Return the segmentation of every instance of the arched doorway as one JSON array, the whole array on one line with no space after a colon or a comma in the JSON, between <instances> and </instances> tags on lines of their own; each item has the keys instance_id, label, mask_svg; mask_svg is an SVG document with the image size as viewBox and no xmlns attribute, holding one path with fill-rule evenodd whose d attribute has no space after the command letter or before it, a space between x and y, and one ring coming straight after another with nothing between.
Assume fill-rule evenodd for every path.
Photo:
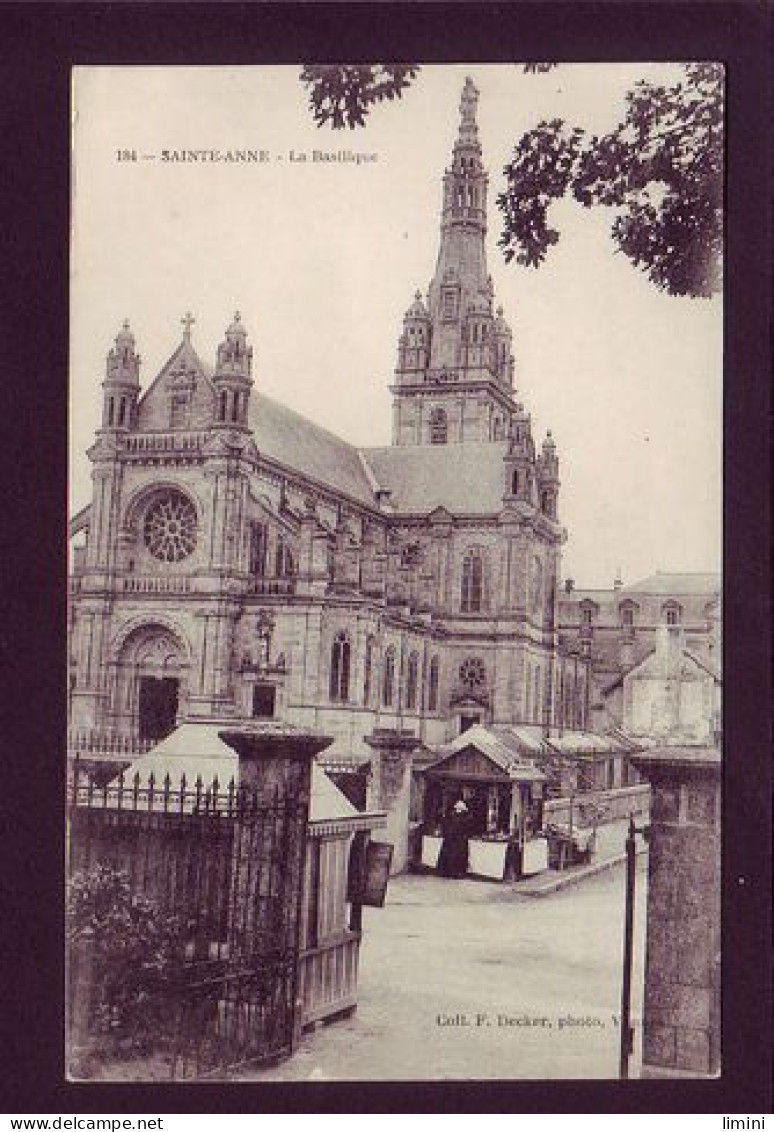
<instances>
[{"instance_id":1,"label":"arched doorway","mask_svg":"<svg viewBox=\"0 0 774 1132\"><path fill-rule=\"evenodd\" d=\"M121 718L122 730L126 729L141 740L158 741L170 734L177 724L185 698L185 676L188 668L182 644L166 626L149 624L136 628L125 640L120 650L117 662L116 688L117 714Z\"/></svg>"}]
</instances>

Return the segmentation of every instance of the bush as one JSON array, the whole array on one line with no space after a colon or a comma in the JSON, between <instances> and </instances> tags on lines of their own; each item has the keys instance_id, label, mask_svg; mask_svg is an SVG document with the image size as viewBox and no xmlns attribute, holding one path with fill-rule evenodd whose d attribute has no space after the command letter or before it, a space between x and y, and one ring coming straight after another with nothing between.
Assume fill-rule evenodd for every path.
<instances>
[{"instance_id":1,"label":"bush","mask_svg":"<svg viewBox=\"0 0 774 1132\"><path fill-rule=\"evenodd\" d=\"M100 1056L114 1056L120 1052L147 1053L157 1044L170 1020L171 975L180 958L183 934L181 921L164 910L156 900L132 892L128 873L111 865L102 863L86 871L77 871L71 879L68 892L67 927L70 972L81 971L80 979L71 979L70 994L87 996L86 1025L90 1042L96 1042ZM82 986L84 971L89 983Z\"/></svg>"}]
</instances>

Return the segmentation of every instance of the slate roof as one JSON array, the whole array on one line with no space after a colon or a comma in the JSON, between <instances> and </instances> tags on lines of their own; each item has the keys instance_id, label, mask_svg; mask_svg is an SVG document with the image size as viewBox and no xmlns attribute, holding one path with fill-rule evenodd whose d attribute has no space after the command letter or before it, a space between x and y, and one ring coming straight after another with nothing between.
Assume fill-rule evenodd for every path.
<instances>
[{"instance_id":1,"label":"slate roof","mask_svg":"<svg viewBox=\"0 0 774 1132\"><path fill-rule=\"evenodd\" d=\"M391 504L396 512L425 515L440 505L454 514L492 514L501 511L504 485L502 460L507 448L506 442L358 448L262 393L255 390L251 397L250 423L261 454L365 504L375 505L377 488L389 491Z\"/></svg>"},{"instance_id":2,"label":"slate roof","mask_svg":"<svg viewBox=\"0 0 774 1132\"><path fill-rule=\"evenodd\" d=\"M250 397L250 421L259 453L365 504L373 505L375 501L373 490L357 448L299 414L255 389Z\"/></svg>"},{"instance_id":3,"label":"slate roof","mask_svg":"<svg viewBox=\"0 0 774 1132\"><path fill-rule=\"evenodd\" d=\"M472 746L487 758L496 766L515 781L529 781L540 782L545 780L545 775L530 762L524 758L526 745L513 728L488 728L481 725L475 725L459 735L452 741L441 748L441 759L424 769L431 773L441 768L443 764L466 747ZM528 750L534 749L529 745Z\"/></svg>"},{"instance_id":4,"label":"slate roof","mask_svg":"<svg viewBox=\"0 0 774 1132\"><path fill-rule=\"evenodd\" d=\"M623 587L620 593L626 592L662 595L700 595L718 591L720 587L720 575L716 573L671 573L659 571L639 581Z\"/></svg>"},{"instance_id":5,"label":"slate roof","mask_svg":"<svg viewBox=\"0 0 774 1132\"><path fill-rule=\"evenodd\" d=\"M622 686L625 678L643 666L657 654L657 648L651 648L633 664L624 670L617 673L614 679L602 686L600 690L604 696L609 694L619 686ZM681 657L692 662L719 684L723 681L719 672L716 668L687 648L682 648Z\"/></svg>"},{"instance_id":6,"label":"slate roof","mask_svg":"<svg viewBox=\"0 0 774 1132\"><path fill-rule=\"evenodd\" d=\"M398 446L362 449L363 454L379 486L391 492L391 501L397 512L424 515L441 505L454 514L492 514L501 511L505 483L502 461L507 449L507 442L467 442L446 445Z\"/></svg>"}]
</instances>

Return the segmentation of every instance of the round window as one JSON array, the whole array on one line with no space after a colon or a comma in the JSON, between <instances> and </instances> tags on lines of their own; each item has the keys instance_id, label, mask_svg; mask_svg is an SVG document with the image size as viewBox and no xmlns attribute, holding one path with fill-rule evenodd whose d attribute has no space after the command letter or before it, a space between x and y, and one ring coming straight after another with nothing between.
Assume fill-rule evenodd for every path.
<instances>
[{"instance_id":1,"label":"round window","mask_svg":"<svg viewBox=\"0 0 774 1132\"><path fill-rule=\"evenodd\" d=\"M485 683L486 677L485 667L483 661L479 658L474 657L465 659L462 663L459 670L460 679L463 684L470 688L480 687Z\"/></svg>"},{"instance_id":2,"label":"round window","mask_svg":"<svg viewBox=\"0 0 774 1132\"><path fill-rule=\"evenodd\" d=\"M191 554L196 544L196 511L190 500L179 491L169 490L153 501L146 514L144 524L144 540L148 549L157 559L167 562L175 562L183 560Z\"/></svg>"}]
</instances>

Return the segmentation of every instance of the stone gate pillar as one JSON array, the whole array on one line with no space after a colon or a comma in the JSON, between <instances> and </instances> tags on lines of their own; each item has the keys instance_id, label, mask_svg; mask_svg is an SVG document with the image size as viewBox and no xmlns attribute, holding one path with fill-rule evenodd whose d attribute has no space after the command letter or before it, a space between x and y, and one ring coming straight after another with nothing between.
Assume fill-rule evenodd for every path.
<instances>
[{"instance_id":1,"label":"stone gate pillar","mask_svg":"<svg viewBox=\"0 0 774 1132\"><path fill-rule=\"evenodd\" d=\"M369 809L385 811L387 816L386 822L385 839L394 845L392 868L393 873L400 872L406 868L408 857L408 841L412 756L420 741L411 733L397 730L375 729L372 735L363 738L373 752L371 778L371 797L369 801Z\"/></svg>"},{"instance_id":2,"label":"stone gate pillar","mask_svg":"<svg viewBox=\"0 0 774 1132\"><path fill-rule=\"evenodd\" d=\"M703 747L662 747L633 755L634 765L652 785L643 1038L643 1077L716 1075L720 1067L720 926L721 870L720 751Z\"/></svg>"},{"instance_id":3,"label":"stone gate pillar","mask_svg":"<svg viewBox=\"0 0 774 1132\"><path fill-rule=\"evenodd\" d=\"M223 727L218 736L239 754L238 786L245 789L235 826L232 856L232 892L230 902L229 941L236 951L252 953L270 939L272 947L292 952L298 948L297 936L303 885L303 868L311 787L312 757L331 744L329 738L277 723L250 723Z\"/></svg>"}]
</instances>

